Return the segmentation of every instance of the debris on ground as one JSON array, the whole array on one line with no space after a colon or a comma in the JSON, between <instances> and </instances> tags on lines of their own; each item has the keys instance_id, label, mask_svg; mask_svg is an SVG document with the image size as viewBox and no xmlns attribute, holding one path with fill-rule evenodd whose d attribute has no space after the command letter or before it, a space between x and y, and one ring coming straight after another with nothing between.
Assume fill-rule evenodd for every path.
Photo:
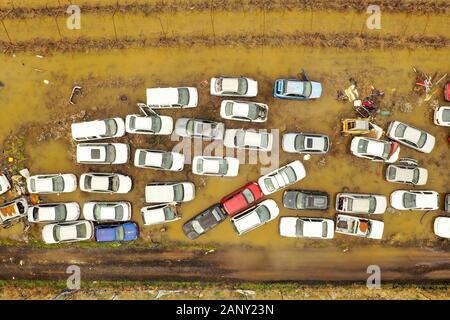
<instances>
[{"instance_id":1,"label":"debris on ground","mask_svg":"<svg viewBox=\"0 0 450 320\"><path fill-rule=\"evenodd\" d=\"M244 290L238 289L234 291L245 296L253 296L257 293L255 291L251 290Z\"/></svg>"},{"instance_id":2,"label":"debris on ground","mask_svg":"<svg viewBox=\"0 0 450 320\"><path fill-rule=\"evenodd\" d=\"M75 96L82 95L82 87L80 86L74 86L71 93L69 100L69 103L73 105L76 104L74 100L74 98Z\"/></svg>"},{"instance_id":3,"label":"debris on ground","mask_svg":"<svg viewBox=\"0 0 450 320\"><path fill-rule=\"evenodd\" d=\"M5 85L4 83L0 81L0 89L1 89L6 86Z\"/></svg>"},{"instance_id":4,"label":"debris on ground","mask_svg":"<svg viewBox=\"0 0 450 320\"><path fill-rule=\"evenodd\" d=\"M165 296L176 294L178 294L182 292L181 290L158 290L155 299L159 299Z\"/></svg>"},{"instance_id":5,"label":"debris on ground","mask_svg":"<svg viewBox=\"0 0 450 320\"><path fill-rule=\"evenodd\" d=\"M43 79L43 83L47 85L51 82L50 81L45 79L44 81Z\"/></svg>"},{"instance_id":6,"label":"debris on ground","mask_svg":"<svg viewBox=\"0 0 450 320\"><path fill-rule=\"evenodd\" d=\"M447 74L440 75L436 72L431 76L428 74L413 67L413 70L416 76L413 91L419 95L425 94L424 101L429 101L440 89L438 86L440 82L447 78Z\"/></svg>"}]
</instances>

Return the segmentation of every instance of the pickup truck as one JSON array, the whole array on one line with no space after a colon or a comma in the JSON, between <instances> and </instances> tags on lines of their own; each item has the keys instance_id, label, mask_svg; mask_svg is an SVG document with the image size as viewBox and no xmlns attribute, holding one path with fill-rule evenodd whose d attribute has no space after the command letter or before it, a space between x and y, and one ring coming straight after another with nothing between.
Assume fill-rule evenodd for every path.
<instances>
[{"instance_id":1,"label":"pickup truck","mask_svg":"<svg viewBox=\"0 0 450 320\"><path fill-rule=\"evenodd\" d=\"M338 215L336 219L336 232L339 233L356 236L374 239L381 239L383 234L384 222L375 220L357 217L346 215Z\"/></svg>"},{"instance_id":2,"label":"pickup truck","mask_svg":"<svg viewBox=\"0 0 450 320\"><path fill-rule=\"evenodd\" d=\"M28 201L26 197L21 197L15 199L11 201L0 205L0 226L6 228L10 226L13 221L23 218L27 215L28 205Z\"/></svg>"}]
</instances>

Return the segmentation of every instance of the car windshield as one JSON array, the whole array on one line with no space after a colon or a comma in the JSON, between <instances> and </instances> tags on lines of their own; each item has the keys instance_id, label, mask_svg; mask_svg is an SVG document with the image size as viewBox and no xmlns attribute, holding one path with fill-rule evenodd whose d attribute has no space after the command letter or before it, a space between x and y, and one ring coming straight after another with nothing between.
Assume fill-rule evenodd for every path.
<instances>
[{"instance_id":1,"label":"car windshield","mask_svg":"<svg viewBox=\"0 0 450 320\"><path fill-rule=\"evenodd\" d=\"M161 130L162 122L160 117L152 117L151 126L151 131L154 132L159 132Z\"/></svg>"},{"instance_id":2,"label":"car windshield","mask_svg":"<svg viewBox=\"0 0 450 320\"><path fill-rule=\"evenodd\" d=\"M105 136L112 136L116 134L118 129L117 126L116 121L113 119L107 119L109 120L105 120L105 124L106 128Z\"/></svg>"},{"instance_id":3,"label":"car windshield","mask_svg":"<svg viewBox=\"0 0 450 320\"><path fill-rule=\"evenodd\" d=\"M77 238L85 238L87 234L87 228L85 223L81 223L76 226L76 230Z\"/></svg>"},{"instance_id":4,"label":"car windshield","mask_svg":"<svg viewBox=\"0 0 450 320\"><path fill-rule=\"evenodd\" d=\"M304 208L306 203L306 198L307 198L305 194L299 192L296 196L296 200L297 208Z\"/></svg>"},{"instance_id":5,"label":"car windshield","mask_svg":"<svg viewBox=\"0 0 450 320\"><path fill-rule=\"evenodd\" d=\"M442 118L444 122L450 122L450 110L446 109L444 109L442 113Z\"/></svg>"},{"instance_id":6,"label":"car windshield","mask_svg":"<svg viewBox=\"0 0 450 320\"><path fill-rule=\"evenodd\" d=\"M254 120L258 119L260 111L260 109L258 105L250 103L248 106L249 110L248 111L248 117L249 119Z\"/></svg>"},{"instance_id":7,"label":"car windshield","mask_svg":"<svg viewBox=\"0 0 450 320\"><path fill-rule=\"evenodd\" d=\"M178 88L178 104L181 105L188 105L189 103L190 96L189 94L189 90L186 88Z\"/></svg>"},{"instance_id":8,"label":"car windshield","mask_svg":"<svg viewBox=\"0 0 450 320\"><path fill-rule=\"evenodd\" d=\"M238 146L244 146L245 144L245 132L243 131L239 131L236 133L235 140L235 145Z\"/></svg>"},{"instance_id":9,"label":"car windshield","mask_svg":"<svg viewBox=\"0 0 450 320\"><path fill-rule=\"evenodd\" d=\"M123 206L119 205L115 206L115 220L122 220L124 215L124 211Z\"/></svg>"},{"instance_id":10,"label":"car windshield","mask_svg":"<svg viewBox=\"0 0 450 320\"><path fill-rule=\"evenodd\" d=\"M114 177L110 177L109 181L108 190L116 192L119 188L119 178L116 176L112 176Z\"/></svg>"},{"instance_id":11,"label":"car windshield","mask_svg":"<svg viewBox=\"0 0 450 320\"><path fill-rule=\"evenodd\" d=\"M60 241L61 239L60 231L61 227L57 225L57 226L54 227L53 232L53 236L56 241Z\"/></svg>"},{"instance_id":12,"label":"car windshield","mask_svg":"<svg viewBox=\"0 0 450 320\"><path fill-rule=\"evenodd\" d=\"M66 210L66 206L64 205L59 205L55 207L55 220L57 221L61 221L65 220L67 211Z\"/></svg>"},{"instance_id":13,"label":"car windshield","mask_svg":"<svg viewBox=\"0 0 450 320\"><path fill-rule=\"evenodd\" d=\"M299 151L299 150L303 150L304 148L304 138L305 140L304 136L300 135L297 135L295 138L295 143L294 141L295 149Z\"/></svg>"},{"instance_id":14,"label":"car windshield","mask_svg":"<svg viewBox=\"0 0 450 320\"><path fill-rule=\"evenodd\" d=\"M308 82L303 82L303 96L308 97L311 95L312 91L312 86L311 82L307 81Z\"/></svg>"},{"instance_id":15,"label":"car windshield","mask_svg":"<svg viewBox=\"0 0 450 320\"><path fill-rule=\"evenodd\" d=\"M183 185L179 184L173 187L174 193L174 201L179 201L183 200L184 194L184 190Z\"/></svg>"},{"instance_id":16,"label":"car windshield","mask_svg":"<svg viewBox=\"0 0 450 320\"><path fill-rule=\"evenodd\" d=\"M61 177L59 176L52 179L53 189L53 190L57 192L62 192L64 189L64 179Z\"/></svg>"},{"instance_id":17,"label":"car windshield","mask_svg":"<svg viewBox=\"0 0 450 320\"><path fill-rule=\"evenodd\" d=\"M369 208L368 211L369 213L373 213L375 211L376 207L376 199L374 197L370 197L368 200L369 204Z\"/></svg>"},{"instance_id":18,"label":"car windshield","mask_svg":"<svg viewBox=\"0 0 450 320\"><path fill-rule=\"evenodd\" d=\"M232 115L233 109L233 103L231 102L227 102L225 105L225 114L228 116Z\"/></svg>"},{"instance_id":19,"label":"car windshield","mask_svg":"<svg viewBox=\"0 0 450 320\"><path fill-rule=\"evenodd\" d=\"M101 218L101 212L103 207L107 207L106 206L100 205L95 205L94 208L94 218L97 220L101 220L102 216Z\"/></svg>"},{"instance_id":20,"label":"car windshield","mask_svg":"<svg viewBox=\"0 0 450 320\"><path fill-rule=\"evenodd\" d=\"M223 175L225 175L228 171L228 161L224 159L220 159L219 164L219 173Z\"/></svg>"},{"instance_id":21,"label":"car windshield","mask_svg":"<svg viewBox=\"0 0 450 320\"><path fill-rule=\"evenodd\" d=\"M396 129L395 132L395 136L398 137L403 137L404 135L404 133L407 127L405 126L407 125L399 124Z\"/></svg>"},{"instance_id":22,"label":"car windshield","mask_svg":"<svg viewBox=\"0 0 450 320\"><path fill-rule=\"evenodd\" d=\"M322 237L325 237L323 238L327 237L328 231L328 225L324 220L322 223Z\"/></svg>"},{"instance_id":23,"label":"car windshield","mask_svg":"<svg viewBox=\"0 0 450 320\"><path fill-rule=\"evenodd\" d=\"M116 240L120 241L124 239L124 234L125 234L123 226L117 226L115 229L116 236Z\"/></svg>"},{"instance_id":24,"label":"car windshield","mask_svg":"<svg viewBox=\"0 0 450 320\"><path fill-rule=\"evenodd\" d=\"M195 122L194 120L188 120L187 124L186 125L186 130L189 135L193 135L194 134L194 130Z\"/></svg>"},{"instance_id":25,"label":"car windshield","mask_svg":"<svg viewBox=\"0 0 450 320\"><path fill-rule=\"evenodd\" d=\"M216 208L213 209L211 213L215 219L217 221L221 221L222 219L222 217L220 209L216 207Z\"/></svg>"},{"instance_id":26,"label":"car windshield","mask_svg":"<svg viewBox=\"0 0 450 320\"><path fill-rule=\"evenodd\" d=\"M297 219L296 224L296 236L303 236L303 228L304 224L303 220L299 219Z\"/></svg>"},{"instance_id":27,"label":"car windshield","mask_svg":"<svg viewBox=\"0 0 450 320\"><path fill-rule=\"evenodd\" d=\"M248 89L248 84L246 79L240 78L238 80L238 87L237 92L242 95L246 94Z\"/></svg>"},{"instance_id":28,"label":"car windshield","mask_svg":"<svg viewBox=\"0 0 450 320\"><path fill-rule=\"evenodd\" d=\"M420 148L421 148L425 145L427 138L427 134L423 132L421 132L421 134L417 142L417 146Z\"/></svg>"},{"instance_id":29,"label":"car windshield","mask_svg":"<svg viewBox=\"0 0 450 320\"><path fill-rule=\"evenodd\" d=\"M114 146L112 145L108 145L106 149L106 156L107 162L111 162L115 161L116 155L116 151Z\"/></svg>"},{"instance_id":30,"label":"car windshield","mask_svg":"<svg viewBox=\"0 0 450 320\"><path fill-rule=\"evenodd\" d=\"M296 179L296 175L294 170L290 167L287 167L281 170L287 177L288 181L288 183L291 183L295 181Z\"/></svg>"},{"instance_id":31,"label":"car windshield","mask_svg":"<svg viewBox=\"0 0 450 320\"><path fill-rule=\"evenodd\" d=\"M173 161L173 155L170 153L164 153L162 156L162 167L166 169L170 169L172 167Z\"/></svg>"},{"instance_id":32,"label":"car windshield","mask_svg":"<svg viewBox=\"0 0 450 320\"><path fill-rule=\"evenodd\" d=\"M266 206L262 205L263 206L259 206L256 210L256 212L261 222L262 224L270 219L270 212L268 208Z\"/></svg>"},{"instance_id":33,"label":"car windshield","mask_svg":"<svg viewBox=\"0 0 450 320\"><path fill-rule=\"evenodd\" d=\"M396 178L396 173L397 169L396 168L391 166L390 168L389 166L388 172L388 176L390 180L395 180Z\"/></svg>"},{"instance_id":34,"label":"car windshield","mask_svg":"<svg viewBox=\"0 0 450 320\"><path fill-rule=\"evenodd\" d=\"M260 135L261 139L260 140L260 146L263 148L267 148L268 146L268 142L269 138L268 134L264 134L264 133Z\"/></svg>"},{"instance_id":35,"label":"car windshield","mask_svg":"<svg viewBox=\"0 0 450 320\"><path fill-rule=\"evenodd\" d=\"M170 221L176 218L176 214L173 208L171 207L166 207L163 209L165 220L166 221Z\"/></svg>"},{"instance_id":36,"label":"car windshield","mask_svg":"<svg viewBox=\"0 0 450 320\"><path fill-rule=\"evenodd\" d=\"M364 140L360 140L358 144L358 151L359 153L363 153L363 154L367 153L368 145L368 141Z\"/></svg>"},{"instance_id":37,"label":"car windshield","mask_svg":"<svg viewBox=\"0 0 450 320\"><path fill-rule=\"evenodd\" d=\"M31 191L35 192L36 190L36 180L34 179L30 179L30 187Z\"/></svg>"},{"instance_id":38,"label":"car windshield","mask_svg":"<svg viewBox=\"0 0 450 320\"><path fill-rule=\"evenodd\" d=\"M203 228L197 220L193 220L195 221L192 221L192 228L194 229L197 234L201 234L204 233L205 230Z\"/></svg>"},{"instance_id":39,"label":"car windshield","mask_svg":"<svg viewBox=\"0 0 450 320\"><path fill-rule=\"evenodd\" d=\"M255 199L253 194L252 193L249 189L244 189L242 193L242 195L243 195L245 199L248 204L253 203Z\"/></svg>"},{"instance_id":40,"label":"car windshield","mask_svg":"<svg viewBox=\"0 0 450 320\"><path fill-rule=\"evenodd\" d=\"M419 180L419 169L416 168L415 170L414 168L412 181L414 184L417 184Z\"/></svg>"},{"instance_id":41,"label":"car windshield","mask_svg":"<svg viewBox=\"0 0 450 320\"><path fill-rule=\"evenodd\" d=\"M416 195L411 193L405 193L403 197L403 204L405 208L411 208L416 207Z\"/></svg>"},{"instance_id":42,"label":"car windshield","mask_svg":"<svg viewBox=\"0 0 450 320\"><path fill-rule=\"evenodd\" d=\"M139 156L139 157L138 161L139 165L145 165L146 161L146 152L140 151Z\"/></svg>"},{"instance_id":43,"label":"car windshield","mask_svg":"<svg viewBox=\"0 0 450 320\"><path fill-rule=\"evenodd\" d=\"M87 189L91 189L92 179L92 177L90 176L86 176L85 179L84 184L84 188Z\"/></svg>"},{"instance_id":44,"label":"car windshield","mask_svg":"<svg viewBox=\"0 0 450 320\"><path fill-rule=\"evenodd\" d=\"M271 192L275 190L275 188L270 178L266 178L265 180L264 178L264 183L268 191Z\"/></svg>"},{"instance_id":45,"label":"car windshield","mask_svg":"<svg viewBox=\"0 0 450 320\"><path fill-rule=\"evenodd\" d=\"M389 157L389 156L391 149L391 144L389 143L385 143L384 145L382 157L384 158L382 159L388 159Z\"/></svg>"}]
</instances>

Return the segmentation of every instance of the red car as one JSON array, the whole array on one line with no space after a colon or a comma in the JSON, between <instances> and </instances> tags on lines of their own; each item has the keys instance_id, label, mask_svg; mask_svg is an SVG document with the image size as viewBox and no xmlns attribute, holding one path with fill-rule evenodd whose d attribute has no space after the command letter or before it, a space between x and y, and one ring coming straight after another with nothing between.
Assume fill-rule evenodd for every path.
<instances>
[{"instance_id":1,"label":"red car","mask_svg":"<svg viewBox=\"0 0 450 320\"><path fill-rule=\"evenodd\" d=\"M446 102L447 101L450 101L450 82L446 84L445 87L444 93L445 97Z\"/></svg>"},{"instance_id":2,"label":"red car","mask_svg":"<svg viewBox=\"0 0 450 320\"><path fill-rule=\"evenodd\" d=\"M225 211L229 216L233 216L249 208L263 198L263 193L257 182L252 182L247 184L241 188L230 194L226 196L220 201Z\"/></svg>"}]
</instances>

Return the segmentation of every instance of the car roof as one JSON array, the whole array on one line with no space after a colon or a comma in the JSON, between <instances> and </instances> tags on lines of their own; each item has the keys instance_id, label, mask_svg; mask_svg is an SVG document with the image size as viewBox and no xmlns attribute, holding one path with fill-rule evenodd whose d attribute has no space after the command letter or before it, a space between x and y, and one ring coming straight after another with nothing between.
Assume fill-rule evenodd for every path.
<instances>
[{"instance_id":1,"label":"car roof","mask_svg":"<svg viewBox=\"0 0 450 320\"><path fill-rule=\"evenodd\" d=\"M310 237L322 237L323 229L323 221L306 221L303 219L303 236Z\"/></svg>"},{"instance_id":2,"label":"car roof","mask_svg":"<svg viewBox=\"0 0 450 320\"><path fill-rule=\"evenodd\" d=\"M222 91L227 92L237 92L238 88L238 78L222 78Z\"/></svg>"},{"instance_id":3,"label":"car roof","mask_svg":"<svg viewBox=\"0 0 450 320\"><path fill-rule=\"evenodd\" d=\"M106 160L106 150L107 146L105 145L84 145L81 144L77 145L77 159L81 161L86 161L93 160L102 161Z\"/></svg>"},{"instance_id":4,"label":"car roof","mask_svg":"<svg viewBox=\"0 0 450 320\"><path fill-rule=\"evenodd\" d=\"M287 80L286 89L286 94L303 94L303 91L304 85L303 81L295 80Z\"/></svg>"},{"instance_id":5,"label":"car roof","mask_svg":"<svg viewBox=\"0 0 450 320\"><path fill-rule=\"evenodd\" d=\"M72 134L74 137L97 136L106 134L106 125L105 120L95 120L93 121L83 122L77 123L73 123L71 126Z\"/></svg>"},{"instance_id":6,"label":"car roof","mask_svg":"<svg viewBox=\"0 0 450 320\"><path fill-rule=\"evenodd\" d=\"M171 105L178 104L178 100L179 96L178 92L178 88L148 88L146 92L147 96L147 103L150 105L154 104L157 105Z\"/></svg>"}]
</instances>

